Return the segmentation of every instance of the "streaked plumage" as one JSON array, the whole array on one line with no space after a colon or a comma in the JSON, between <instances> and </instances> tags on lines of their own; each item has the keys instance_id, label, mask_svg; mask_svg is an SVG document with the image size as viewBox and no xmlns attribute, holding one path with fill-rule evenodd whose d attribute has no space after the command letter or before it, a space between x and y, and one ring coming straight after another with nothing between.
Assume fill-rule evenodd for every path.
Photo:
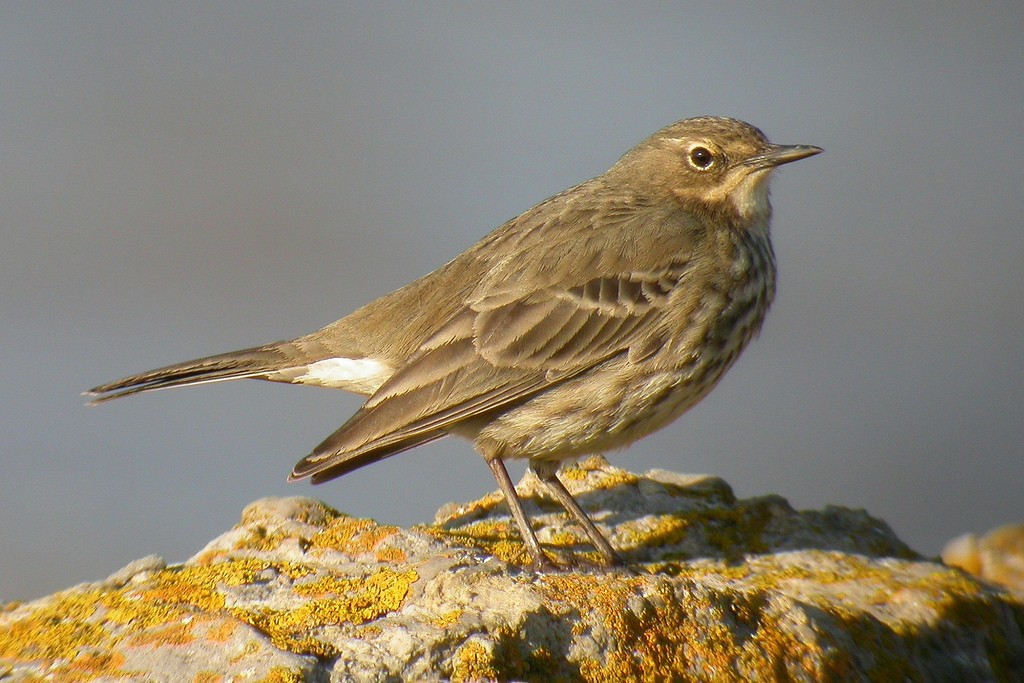
<instances>
[{"instance_id":1,"label":"streaked plumage","mask_svg":"<svg viewBox=\"0 0 1024 683\"><path fill-rule=\"evenodd\" d=\"M305 337L174 365L95 387L95 402L161 388L247 377L334 387L369 396L360 410L295 466L291 478L320 482L451 433L469 438L492 467L538 567L548 567L501 462L507 458L525 458L585 529L610 564L618 558L555 477L558 461L623 446L667 424L702 398L715 384L759 328L775 291L775 266L768 228L767 176L774 166L820 152L815 147L771 145L757 129L737 120L706 117L670 124L626 154L606 173L548 199L505 224L441 268Z\"/></svg>"}]
</instances>

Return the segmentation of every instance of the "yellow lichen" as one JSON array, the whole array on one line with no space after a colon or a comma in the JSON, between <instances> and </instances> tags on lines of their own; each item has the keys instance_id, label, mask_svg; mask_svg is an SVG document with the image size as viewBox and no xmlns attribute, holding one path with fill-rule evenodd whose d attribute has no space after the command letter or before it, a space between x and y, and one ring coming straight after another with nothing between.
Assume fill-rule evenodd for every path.
<instances>
[{"instance_id":1,"label":"yellow lichen","mask_svg":"<svg viewBox=\"0 0 1024 683\"><path fill-rule=\"evenodd\" d=\"M978 583L958 571L939 567L910 577L865 557L808 548L788 559L765 554L764 531L778 513L778 502L768 499L623 523L618 530L634 546L653 547L678 544L694 532L718 549L711 560L663 561L644 566L657 576L628 577L577 573L526 579L542 591L549 613L572 620L574 635L593 637L602 655L565 662L565 653L525 642L522 624L490 629L486 638L473 637L454 652L452 680L540 679L540 671L592 681L655 681L683 671L705 680L847 679L861 673L852 651L872 653L870 677L879 680L915 680L921 674L906 656L908 645L950 622L986 633L985 655L998 675L1010 681L1016 663L993 615L1024 625L1019 601L1000 613L1007 599L980 592ZM402 607L418 574L387 565L407 560L406 553L387 542L399 529L310 507L304 514L314 521L309 540L256 525L237 545L265 555L238 559L225 547L211 552L196 563L152 572L129 587L75 590L56 595L35 607L0 605L0 662L46 662L53 680L113 679L131 675L116 648L227 642L243 621L266 634L278 648L327 658L338 654L331 642L336 637L370 638L381 634L381 618ZM479 518L450 531L434 525L420 530L447 542L479 550L518 565L531 561L513 523ZM331 575L320 564L273 561L273 549L296 540L315 557L327 549L366 556L384 564L363 579ZM230 605L231 588L266 582L292 583L294 599L306 601L290 609ZM588 462L564 476L593 489L636 483L636 476ZM559 563L572 554L597 559L586 540L572 529L541 535ZM451 513L465 519L496 506L501 498L494 494ZM291 683L302 680L302 673L278 666L265 676L266 683ZM462 627L463 610L454 609L432 619L436 628ZM815 638L799 638L790 619L822 620L805 625ZM237 649L236 663L260 650L258 640ZM208 683L222 679L218 672L202 672L193 680ZM800 605L781 613L774 597ZM913 601L905 620L898 616L903 601ZM833 631L842 634L843 642L831 640Z\"/></svg>"},{"instance_id":2,"label":"yellow lichen","mask_svg":"<svg viewBox=\"0 0 1024 683\"><path fill-rule=\"evenodd\" d=\"M848 608L834 598L835 587L847 583L869 593L876 584L880 594L907 590L914 596L917 609L932 605L940 620L948 608L965 610L965 605L977 604L976 627L982 631L997 631L987 599L978 593L978 585L956 572L940 570L913 580L902 579L866 560L819 551L824 559L844 560L817 573L814 566L778 567L751 565L739 570L722 565L662 567L663 572L677 578L653 585L636 579L610 581L607 577L576 575L546 576L541 584L551 600L577 610L581 618L572 631L579 635L593 628L594 615L614 640L602 659L577 662L585 681L635 680L663 680L667 671L701 671L708 679L725 681L772 680L806 677L812 679L844 680L857 671L857 664L843 644L830 641L830 629L817 630L818 640L803 640L768 607L768 594L784 593L793 580L832 587L820 592L797 588L801 600L813 604L857 644L857 649L874 653L873 680L914 680L920 673L906 657L907 637L916 637L919 616L909 616L905 633L899 619L883 622L860 609ZM685 610L680 609L673 587L684 576L700 582L724 578L741 582L716 597L691 592ZM996 669L1004 656L994 645L989 657ZM686 615L701 612L711 619L692 619ZM638 598L644 602L640 610L629 608ZM971 623L960 614L955 623Z\"/></svg>"},{"instance_id":3,"label":"yellow lichen","mask_svg":"<svg viewBox=\"0 0 1024 683\"><path fill-rule=\"evenodd\" d=\"M304 550L308 548L310 541L285 532L272 532L261 526L255 526L248 529L249 533L237 541L233 546L235 550L253 550L267 552L277 550L284 542L296 541L300 549Z\"/></svg>"},{"instance_id":4,"label":"yellow lichen","mask_svg":"<svg viewBox=\"0 0 1024 683\"><path fill-rule=\"evenodd\" d=\"M282 666L278 666L272 668L265 677L257 683L303 683L306 679L302 672L294 670Z\"/></svg>"},{"instance_id":5,"label":"yellow lichen","mask_svg":"<svg viewBox=\"0 0 1024 683\"><path fill-rule=\"evenodd\" d=\"M158 573L153 582L139 592L140 599L156 605L188 605L209 612L223 610L225 603L225 596L219 589L219 585L238 586L254 582L262 571L274 568L273 563L251 558L238 558L233 560L203 565L192 565L170 568ZM136 618L133 614L129 618Z\"/></svg>"},{"instance_id":6,"label":"yellow lichen","mask_svg":"<svg viewBox=\"0 0 1024 683\"><path fill-rule=\"evenodd\" d=\"M444 613L434 618L431 623L435 626L442 629L447 628L458 621L464 613L464 609L456 609Z\"/></svg>"},{"instance_id":7,"label":"yellow lichen","mask_svg":"<svg viewBox=\"0 0 1024 683\"><path fill-rule=\"evenodd\" d=\"M13 619L0 629L0 659L19 661L71 659L83 648L98 646L107 639L108 633L102 625L91 620L97 609L98 591L84 591L59 594L42 606L17 619Z\"/></svg>"},{"instance_id":8,"label":"yellow lichen","mask_svg":"<svg viewBox=\"0 0 1024 683\"><path fill-rule=\"evenodd\" d=\"M293 588L296 594L311 597L320 597L331 594L338 595L350 593L354 587L360 587L363 582L344 577L326 574L314 580L295 584Z\"/></svg>"},{"instance_id":9,"label":"yellow lichen","mask_svg":"<svg viewBox=\"0 0 1024 683\"><path fill-rule=\"evenodd\" d=\"M202 671L195 674L192 679L192 683L221 683L225 680L223 674L209 671Z\"/></svg>"},{"instance_id":10,"label":"yellow lichen","mask_svg":"<svg viewBox=\"0 0 1024 683\"><path fill-rule=\"evenodd\" d=\"M627 522L622 525L622 529L631 547L657 547L676 544L682 542L690 531L692 521L673 515L664 515L656 519L658 520L652 527L649 520L644 520L646 528L638 529L635 524Z\"/></svg>"},{"instance_id":11,"label":"yellow lichen","mask_svg":"<svg viewBox=\"0 0 1024 683\"><path fill-rule=\"evenodd\" d=\"M576 466L563 469L559 474L560 478L567 482L573 482L590 481L589 490L608 490L620 486L634 486L641 480L639 476L627 471L608 467L606 461L596 463L589 459Z\"/></svg>"},{"instance_id":12,"label":"yellow lichen","mask_svg":"<svg viewBox=\"0 0 1024 683\"><path fill-rule=\"evenodd\" d=\"M493 651L477 640L470 640L458 648L453 659L452 683L472 683L486 681L498 681L500 672L495 666Z\"/></svg>"},{"instance_id":13,"label":"yellow lichen","mask_svg":"<svg viewBox=\"0 0 1024 683\"><path fill-rule=\"evenodd\" d=\"M344 516L340 516L333 519L310 540L310 549L329 549L354 554L359 554L374 551L383 540L394 535L400 531L398 527L377 524L374 520Z\"/></svg>"},{"instance_id":14,"label":"yellow lichen","mask_svg":"<svg viewBox=\"0 0 1024 683\"><path fill-rule=\"evenodd\" d=\"M588 542L582 534L577 534L570 530L562 530L551 534L546 539L547 544L554 546L566 548L570 548Z\"/></svg>"},{"instance_id":15,"label":"yellow lichen","mask_svg":"<svg viewBox=\"0 0 1024 683\"><path fill-rule=\"evenodd\" d=\"M553 600L565 602L584 616L596 615L613 640L602 658L579 661L580 672L585 681L604 682L627 680L661 682L669 672L703 671L708 679L717 681L776 680L783 654L787 661L806 661L812 646L783 635L776 642L764 637L769 633L783 633L782 629L771 629L760 623L753 639L739 640L728 621L738 619L756 627L761 606L748 605L740 598L734 600L730 612L722 614L720 606L704 598L693 597L687 611L680 609L671 583L661 582L652 586L641 577L611 580L605 577L563 575L545 577L543 585ZM695 620L688 617L690 609L713 616L710 620ZM640 609L630 608L637 599L644 603ZM580 622L581 629L589 629L587 618Z\"/></svg>"},{"instance_id":16,"label":"yellow lichen","mask_svg":"<svg viewBox=\"0 0 1024 683\"><path fill-rule=\"evenodd\" d=\"M412 583L419 578L414 570L401 573L385 568L364 579L328 578L296 587L298 593L333 596L309 601L294 609L284 610L263 608L255 609L236 608L231 610L233 615L267 634L276 646L294 652L328 656L330 647L308 635L318 628L329 625L359 625L380 617L400 608Z\"/></svg>"},{"instance_id":17,"label":"yellow lichen","mask_svg":"<svg viewBox=\"0 0 1024 683\"><path fill-rule=\"evenodd\" d=\"M528 565L531 560L515 526L503 521L483 520L462 526L456 530L449 530L436 527L424 527L423 531L441 540L460 546L481 550L508 563L524 566Z\"/></svg>"},{"instance_id":18,"label":"yellow lichen","mask_svg":"<svg viewBox=\"0 0 1024 683\"><path fill-rule=\"evenodd\" d=\"M196 626L197 611L211 613L223 610L226 602L221 586L237 586L252 582L267 569L294 577L303 576L313 571L309 566L269 562L248 557L221 562L168 568L154 573L141 584L116 589L71 591L60 594L19 618L13 618L13 612L7 612L5 625L0 628L0 658L16 661L46 660L95 669L103 664L105 674L115 674L122 661L106 654L121 641L134 646L192 642L196 637L192 629ZM86 659L81 656L82 652L90 653Z\"/></svg>"}]
</instances>

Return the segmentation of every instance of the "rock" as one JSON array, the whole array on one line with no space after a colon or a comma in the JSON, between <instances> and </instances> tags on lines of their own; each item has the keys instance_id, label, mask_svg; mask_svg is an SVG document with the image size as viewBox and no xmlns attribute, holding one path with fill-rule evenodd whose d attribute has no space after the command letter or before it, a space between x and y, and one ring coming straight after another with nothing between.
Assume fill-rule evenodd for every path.
<instances>
[{"instance_id":1,"label":"rock","mask_svg":"<svg viewBox=\"0 0 1024 683\"><path fill-rule=\"evenodd\" d=\"M881 522L860 511L837 508L797 512L777 495L738 501L722 480L656 471L637 476L593 458L563 474L568 486L636 572L610 572L595 566L597 555L558 507L534 495L539 483L529 474L519 486L542 539L559 563L576 567L559 574L537 575L523 567L529 560L499 495L441 509L433 524L403 529L344 515L308 498L266 498L245 508L241 522L181 565L166 566L159 558L144 558L100 583L86 584L29 603L8 605L0 610L0 680L197 681L560 681L691 680L714 681L1021 681L1024 670L1024 598L981 583L958 570L917 556Z\"/></svg>"},{"instance_id":2,"label":"rock","mask_svg":"<svg viewBox=\"0 0 1024 683\"><path fill-rule=\"evenodd\" d=\"M999 584L1017 593L1024 594L1024 524L1010 524L994 529L980 538L972 534L965 534L949 542L942 552L942 559L946 564L959 567L988 581Z\"/></svg>"}]
</instances>

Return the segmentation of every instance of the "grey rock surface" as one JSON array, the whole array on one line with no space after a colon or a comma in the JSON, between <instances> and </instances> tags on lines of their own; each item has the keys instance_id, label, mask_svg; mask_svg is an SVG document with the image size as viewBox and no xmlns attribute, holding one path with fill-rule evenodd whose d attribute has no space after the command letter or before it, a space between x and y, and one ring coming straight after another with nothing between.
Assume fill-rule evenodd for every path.
<instances>
[{"instance_id":1,"label":"grey rock surface","mask_svg":"<svg viewBox=\"0 0 1024 683\"><path fill-rule=\"evenodd\" d=\"M798 512L776 495L738 501L723 480L655 471L638 476L592 459L562 474L568 486L631 565L633 572L603 570L583 535L555 504L543 499L531 474L520 485L542 541L566 571L535 575L504 504L496 493L467 504L445 506L432 524L405 530L345 515L309 498L266 498L248 505L239 523L181 565L167 566L155 556L138 560L104 581L77 586L42 599L0 608L0 681L69 680L124 681L474 681L478 680L651 681L1024 681L1024 599L914 554L883 523L860 511L837 508Z\"/></svg>"}]
</instances>

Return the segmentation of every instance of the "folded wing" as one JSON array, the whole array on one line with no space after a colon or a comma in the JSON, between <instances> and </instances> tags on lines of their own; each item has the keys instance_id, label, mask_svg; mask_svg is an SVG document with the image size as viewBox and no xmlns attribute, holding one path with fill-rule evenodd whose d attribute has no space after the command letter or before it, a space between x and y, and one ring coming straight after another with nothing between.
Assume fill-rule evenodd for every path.
<instances>
[{"instance_id":1,"label":"folded wing","mask_svg":"<svg viewBox=\"0 0 1024 683\"><path fill-rule=\"evenodd\" d=\"M362 466L446 435L458 423L485 418L506 409L623 353L634 361L654 353L664 341L662 327L658 324L670 296L685 278L689 264L687 249L655 250L642 269L618 270L634 259L601 251L587 261L574 260L572 269L546 277L521 266L543 257L541 253L530 254L528 242L493 270L459 313L446 323L381 386L352 418L296 465L291 479L312 477L315 484L336 477Z\"/></svg>"}]
</instances>

